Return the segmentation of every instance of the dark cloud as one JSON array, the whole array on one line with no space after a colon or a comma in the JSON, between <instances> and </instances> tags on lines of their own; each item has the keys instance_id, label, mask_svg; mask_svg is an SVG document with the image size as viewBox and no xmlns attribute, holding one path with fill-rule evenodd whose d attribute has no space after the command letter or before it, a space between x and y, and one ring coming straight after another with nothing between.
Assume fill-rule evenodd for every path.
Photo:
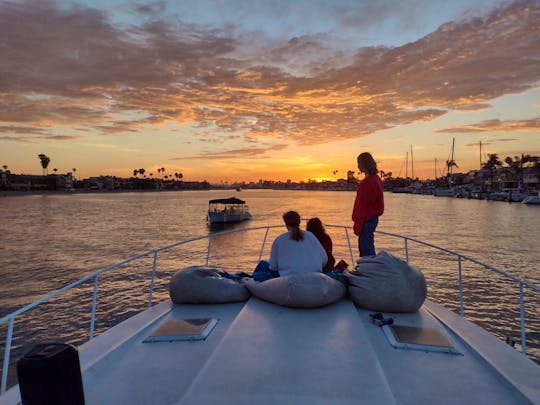
<instances>
[{"instance_id":1,"label":"dark cloud","mask_svg":"<svg viewBox=\"0 0 540 405\"><path fill-rule=\"evenodd\" d=\"M455 106L451 108L455 111L472 112L479 111L489 109L493 106L492 105L487 103L476 103L478 104L461 105Z\"/></svg>"},{"instance_id":2,"label":"dark cloud","mask_svg":"<svg viewBox=\"0 0 540 405\"><path fill-rule=\"evenodd\" d=\"M204 160L209 159L220 159L227 158L225 159L238 158L246 158L263 155L267 152L272 151L278 151L284 149L288 145L280 144L268 147L256 148L244 148L213 153L212 152L199 155L190 156L186 157L178 157L170 159L172 160L193 160L200 159Z\"/></svg>"},{"instance_id":3,"label":"dark cloud","mask_svg":"<svg viewBox=\"0 0 540 405\"><path fill-rule=\"evenodd\" d=\"M9 142L29 143L32 142L32 138L30 138L23 136L0 136L0 141Z\"/></svg>"},{"instance_id":4,"label":"dark cloud","mask_svg":"<svg viewBox=\"0 0 540 405\"><path fill-rule=\"evenodd\" d=\"M5 126L0 126L0 133L5 133L28 134L46 134L45 129L33 127L31 126L21 126L7 125L3 125Z\"/></svg>"},{"instance_id":5,"label":"dark cloud","mask_svg":"<svg viewBox=\"0 0 540 405\"><path fill-rule=\"evenodd\" d=\"M459 133L482 132L506 132L504 133L515 131L536 131L540 130L540 118L534 118L536 119L522 120L503 120L495 119L487 120L474 124L459 126L437 130L436 132L443 133Z\"/></svg>"},{"instance_id":6,"label":"dark cloud","mask_svg":"<svg viewBox=\"0 0 540 405\"><path fill-rule=\"evenodd\" d=\"M47 139L52 140L66 141L67 140L74 140L81 139L81 136L67 135L55 135L51 136L48 136Z\"/></svg>"},{"instance_id":7,"label":"dark cloud","mask_svg":"<svg viewBox=\"0 0 540 405\"><path fill-rule=\"evenodd\" d=\"M534 0L505 3L487 15L448 23L422 39L399 47L371 47L358 49L353 56L329 46L329 38L322 35L298 37L272 47L245 42L247 38L224 31L214 30L158 19L165 10L164 2L134 6L137 13L146 17L143 25L123 27L114 25L103 11L84 7L59 8L51 1L1 1L0 9L0 123L4 127L33 127L44 132L58 124L90 128L109 134L137 131L140 126L169 122L219 128L230 133L241 131L253 140L263 137L291 139L300 144L314 144L341 139L358 138L384 129L419 121L429 121L450 111L472 111L487 108L494 98L531 89L540 81L540 2ZM485 123L481 125L447 129L440 132L494 131L502 125ZM524 130L508 124L504 130Z\"/></svg>"}]
</instances>

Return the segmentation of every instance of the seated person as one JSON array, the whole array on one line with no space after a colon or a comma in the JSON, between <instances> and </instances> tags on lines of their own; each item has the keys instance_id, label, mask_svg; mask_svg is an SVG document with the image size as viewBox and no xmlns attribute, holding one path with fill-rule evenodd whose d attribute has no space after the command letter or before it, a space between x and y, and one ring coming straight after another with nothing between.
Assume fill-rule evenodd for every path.
<instances>
[{"instance_id":1,"label":"seated person","mask_svg":"<svg viewBox=\"0 0 540 405\"><path fill-rule=\"evenodd\" d=\"M280 276L286 276L294 273L311 272L321 272L327 261L327 256L325 250L314 235L308 231L302 231L300 228L300 215L294 211L289 211L282 216L288 231L275 238L272 245L268 269L270 274L276 273ZM260 262L253 275L256 281L265 281L257 275L258 270L266 267L264 262Z\"/></svg>"},{"instance_id":2,"label":"seated person","mask_svg":"<svg viewBox=\"0 0 540 405\"><path fill-rule=\"evenodd\" d=\"M328 258L327 262L323 269L324 272L333 271L335 263L335 259L332 253L333 246L331 237L327 234L320 219L316 217L309 219L306 226L306 230L314 234L318 240L325 250Z\"/></svg>"}]
</instances>

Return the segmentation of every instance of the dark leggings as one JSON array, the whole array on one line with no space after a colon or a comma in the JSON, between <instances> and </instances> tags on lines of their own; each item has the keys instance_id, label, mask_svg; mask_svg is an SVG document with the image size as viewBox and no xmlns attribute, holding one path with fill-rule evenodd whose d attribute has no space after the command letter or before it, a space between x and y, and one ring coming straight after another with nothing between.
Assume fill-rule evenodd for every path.
<instances>
[{"instance_id":1,"label":"dark leggings","mask_svg":"<svg viewBox=\"0 0 540 405\"><path fill-rule=\"evenodd\" d=\"M260 260L262 261L259 261L254 271L253 272L253 279L256 281L260 282L268 280L272 278L280 277L279 276L279 272L275 271L269 269L269 262L264 260Z\"/></svg>"}]
</instances>

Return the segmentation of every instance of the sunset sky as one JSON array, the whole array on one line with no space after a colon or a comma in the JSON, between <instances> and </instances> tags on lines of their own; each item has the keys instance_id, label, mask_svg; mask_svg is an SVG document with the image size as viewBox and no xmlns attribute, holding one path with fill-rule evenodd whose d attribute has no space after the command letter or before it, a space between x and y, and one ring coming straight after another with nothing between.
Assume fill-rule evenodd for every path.
<instances>
[{"instance_id":1,"label":"sunset sky","mask_svg":"<svg viewBox=\"0 0 540 405\"><path fill-rule=\"evenodd\" d=\"M327 0L239 1L231 0L134 1L114 0L84 1L0 1L0 163L14 173L41 174L39 153L50 156L49 172L56 167L61 174L75 168L77 179L100 175L130 176L134 169L143 168L157 176L157 168L165 167L165 174L181 172L187 181L207 180L213 183L234 181L337 179L356 169L356 156L363 151L372 152L381 170L404 177L406 153L413 149L415 177L426 178L443 174L455 138L454 159L460 173L480 167L479 141L484 161L489 153L498 153L500 158L525 154L540 156L540 0L519 1L465 0Z\"/></svg>"}]
</instances>

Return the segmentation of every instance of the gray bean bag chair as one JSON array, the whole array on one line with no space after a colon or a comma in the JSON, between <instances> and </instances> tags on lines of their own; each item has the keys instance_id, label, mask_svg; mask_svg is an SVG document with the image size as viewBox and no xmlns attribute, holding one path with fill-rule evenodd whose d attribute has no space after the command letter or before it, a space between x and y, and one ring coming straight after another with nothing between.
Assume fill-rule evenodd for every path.
<instances>
[{"instance_id":1,"label":"gray bean bag chair","mask_svg":"<svg viewBox=\"0 0 540 405\"><path fill-rule=\"evenodd\" d=\"M425 277L419 269L409 265L404 261L382 250L378 255L361 258L354 271L345 271L344 273L349 282L348 292L354 302L360 307L380 312L395 312L399 313L416 312L426 299L427 289Z\"/></svg>"},{"instance_id":2,"label":"gray bean bag chair","mask_svg":"<svg viewBox=\"0 0 540 405\"><path fill-rule=\"evenodd\" d=\"M178 304L186 303L201 304L224 303L245 301L251 296L245 285L238 281L221 276L216 269L203 266L194 266L180 270L174 274L170 281L169 288L170 297L173 303Z\"/></svg>"},{"instance_id":3,"label":"gray bean bag chair","mask_svg":"<svg viewBox=\"0 0 540 405\"><path fill-rule=\"evenodd\" d=\"M289 307L308 308L321 307L335 302L341 299L346 293L346 288L344 284L330 277L319 272L310 272L308 273L293 274L288 276L275 278L261 282L257 282L250 279L244 281L251 294L266 301L280 305Z\"/></svg>"}]
</instances>

